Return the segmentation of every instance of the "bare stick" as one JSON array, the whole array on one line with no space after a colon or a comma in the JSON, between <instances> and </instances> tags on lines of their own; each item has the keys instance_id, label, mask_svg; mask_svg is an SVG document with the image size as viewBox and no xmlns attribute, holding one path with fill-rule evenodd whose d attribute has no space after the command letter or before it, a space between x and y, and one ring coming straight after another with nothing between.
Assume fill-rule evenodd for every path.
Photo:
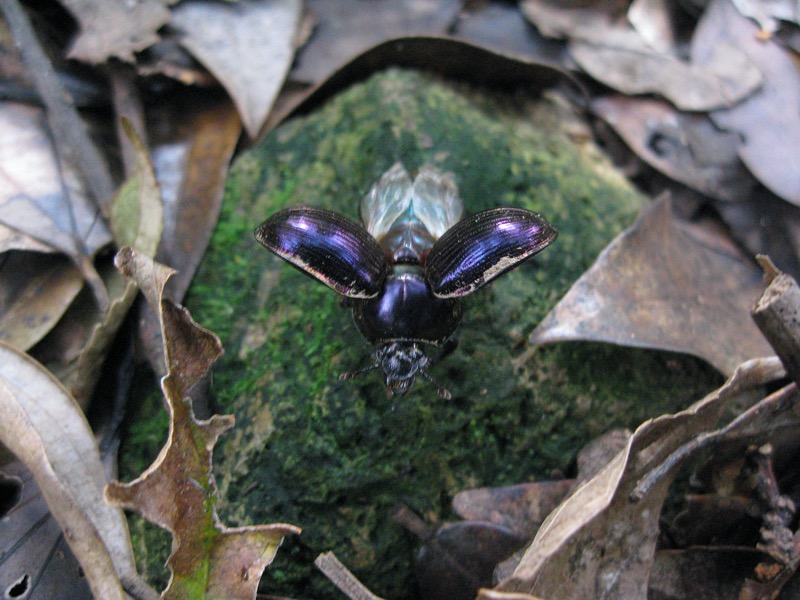
<instances>
[{"instance_id":1,"label":"bare stick","mask_svg":"<svg viewBox=\"0 0 800 600\"><path fill-rule=\"evenodd\" d=\"M327 552L319 555L315 561L315 566L322 571L331 582L351 600L383 600L371 592L344 566L332 552Z\"/></svg>"},{"instance_id":2,"label":"bare stick","mask_svg":"<svg viewBox=\"0 0 800 600\"><path fill-rule=\"evenodd\" d=\"M765 272L768 282L768 286L752 310L752 318L778 355L791 378L800 384L800 287L792 277L777 270L768 257L759 255L757 258Z\"/></svg>"}]
</instances>

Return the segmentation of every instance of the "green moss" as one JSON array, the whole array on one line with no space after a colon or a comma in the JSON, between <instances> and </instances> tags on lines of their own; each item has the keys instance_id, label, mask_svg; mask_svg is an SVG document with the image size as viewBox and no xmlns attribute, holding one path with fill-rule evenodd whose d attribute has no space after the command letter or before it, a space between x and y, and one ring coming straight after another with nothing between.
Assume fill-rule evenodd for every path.
<instances>
[{"instance_id":1,"label":"green moss","mask_svg":"<svg viewBox=\"0 0 800 600\"><path fill-rule=\"evenodd\" d=\"M187 302L197 321L221 335L227 351L214 375L213 387L221 412L236 413L235 432L224 437L215 456L218 481L225 497L219 508L229 524L288 521L304 528L300 539L288 539L264 578L270 592L294 597L339 598L331 585L311 565L318 552L332 550L377 594L396 599L415 598L412 562L418 542L391 520L392 509L403 503L433 523L451 519L451 495L470 486L510 484L568 470L579 447L611 426L635 427L642 420L684 406L720 381L717 375L698 361L669 354L591 344L565 344L532 350L524 342L531 330L617 233L630 224L645 201L588 145L575 145L559 129L560 108L555 102L517 97L489 98L416 72L389 70L347 90L313 114L285 124L260 145L240 157L230 175L221 220ZM428 162L454 173L468 212L500 205L523 206L540 212L559 228L559 238L548 250L467 300L457 350L432 373L453 394L452 401L441 400L424 380L404 399L389 398L375 373L341 383L336 375L363 366L372 349L362 340L336 295L261 249L251 236L255 225L281 207L308 203L357 218L358 201L372 183L398 160L411 171Z\"/></svg>"}]
</instances>

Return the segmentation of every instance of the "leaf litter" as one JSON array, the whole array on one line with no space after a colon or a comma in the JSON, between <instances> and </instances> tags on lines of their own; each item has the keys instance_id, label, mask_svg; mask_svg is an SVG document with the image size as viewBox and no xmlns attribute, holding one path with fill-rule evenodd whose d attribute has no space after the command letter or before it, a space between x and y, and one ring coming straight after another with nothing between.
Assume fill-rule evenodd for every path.
<instances>
[{"instance_id":1,"label":"leaf litter","mask_svg":"<svg viewBox=\"0 0 800 600\"><path fill-rule=\"evenodd\" d=\"M640 97L606 97L592 103L592 111L612 124L635 153L668 177L714 199L709 202L732 228L732 234L751 254L769 247L783 265L797 265L798 252L795 218L785 201L797 202L795 169L786 168L793 155L796 115L786 111L799 78L786 49L777 44L782 22L798 20L791 3L769 3L711 1L689 39L678 24L688 22L675 3L664 0L637 0L629 6L627 2L596 3L580 12L545 7L543 2L524 2L525 15L549 15L550 21L533 19L544 34L565 38L573 59L588 75L626 94L656 93L667 100ZM90 36L102 33L87 19L92 3L69 2L70 10L86 12L77 16L83 30L72 50L85 48L89 62L102 62L108 55L139 61L138 52L153 40L165 13L159 7L144 19L115 20L125 32L93 43ZM696 334L680 340L678 349L700 355L728 373L738 361L765 352L762 337L744 324L743 331L752 334L746 348L734 337L728 342L735 353L726 357L724 348L710 348ZM730 306L737 306L723 335L732 335L733 323L749 323L743 316L757 286L746 258L740 257L730 264L749 284L739 289L729 286ZM641 249L657 249L666 230L682 260L684 249L681 240L691 247L704 237L695 229L665 219L660 227L647 232ZM58 302L39 310L24 301L37 286L35 280L14 283L21 291L16 306L44 319L25 344L32 344L60 320ZM1 223L0 238L8 249L51 251L54 238L28 235ZM693 300L687 286L664 323L680 328L681 320L697 311L679 310ZM242 108L246 102L240 90L238 104L252 136L257 129L263 107ZM708 257L737 255L719 238L713 243L701 242ZM658 335L657 327L650 327L648 346L676 349L674 337ZM286 62L278 61L276 76L268 75L262 83L273 91L285 75ZM610 270L597 285L614 290L614 266L605 265ZM715 302L724 301L725 288L715 283ZM76 281L63 297L67 305L77 285ZM84 358L84 364L94 364L102 352ZM40 277L42 284L55 285L59 278ZM736 157L730 156L731 140L738 140ZM660 286L671 286L670 276L661 275ZM623 76L632 67L637 77L632 81ZM641 53L643 60L631 61L631 53ZM105 7L111 11L127 10L120 5ZM175 31L167 28L156 34L156 38ZM773 193L757 189L756 179ZM318 24L318 31L325 31L325 16ZM120 304L116 314L124 315L127 309ZM709 148L697 144L717 139ZM380 23L379 10L369 17ZM593 330L588 339L603 335ZM757 22L748 21L733 8ZM257 85L251 74L248 84ZM621 312L617 304L616 324ZM88 243L87 248L104 246Z\"/></svg>"}]
</instances>

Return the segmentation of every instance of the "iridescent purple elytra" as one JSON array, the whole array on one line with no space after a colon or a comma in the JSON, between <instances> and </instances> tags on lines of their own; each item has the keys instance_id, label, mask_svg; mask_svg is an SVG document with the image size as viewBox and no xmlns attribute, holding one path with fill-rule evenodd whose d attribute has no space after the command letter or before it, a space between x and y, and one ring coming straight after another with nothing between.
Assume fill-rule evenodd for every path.
<instances>
[{"instance_id":1,"label":"iridescent purple elytra","mask_svg":"<svg viewBox=\"0 0 800 600\"><path fill-rule=\"evenodd\" d=\"M370 366L341 376L345 380L370 369L382 369L386 386L394 395L405 395L419 375L432 382L441 396L449 398L451 393L435 384L427 370L436 362L424 352L427 347L439 348L440 357L454 348L453 335L461 320L461 299L547 247L557 237L557 230L539 214L520 208L494 208L462 220L463 208L452 174L443 173L431 165L422 166L414 180L398 162L376 182L360 203L363 226L332 211L305 206L284 209L271 216L255 230L256 239L266 248L349 299L354 321L366 340L378 346Z\"/></svg>"}]
</instances>

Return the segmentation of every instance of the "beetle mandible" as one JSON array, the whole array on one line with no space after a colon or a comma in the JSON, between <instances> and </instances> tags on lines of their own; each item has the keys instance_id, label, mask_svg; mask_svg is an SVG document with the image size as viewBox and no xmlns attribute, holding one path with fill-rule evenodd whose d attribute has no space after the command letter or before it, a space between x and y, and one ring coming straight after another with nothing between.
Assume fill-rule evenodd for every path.
<instances>
[{"instance_id":1,"label":"beetle mandible","mask_svg":"<svg viewBox=\"0 0 800 600\"><path fill-rule=\"evenodd\" d=\"M436 362L424 352L427 347L440 348L441 356L449 350L462 315L461 299L544 249L555 240L558 231L540 215L526 209L505 207L489 209L463 219L463 206L452 175L429 165L422 166L413 180L399 162L381 176L361 201L360 210L363 225L329 210L305 206L287 208L272 215L255 230L255 238L269 250L347 298L356 325L367 341L378 346L370 366L339 377L344 380L369 370L382 368L387 389L396 395L405 395L419 375L432 382L441 396L449 399L450 393L435 383L427 370Z\"/></svg>"}]
</instances>

